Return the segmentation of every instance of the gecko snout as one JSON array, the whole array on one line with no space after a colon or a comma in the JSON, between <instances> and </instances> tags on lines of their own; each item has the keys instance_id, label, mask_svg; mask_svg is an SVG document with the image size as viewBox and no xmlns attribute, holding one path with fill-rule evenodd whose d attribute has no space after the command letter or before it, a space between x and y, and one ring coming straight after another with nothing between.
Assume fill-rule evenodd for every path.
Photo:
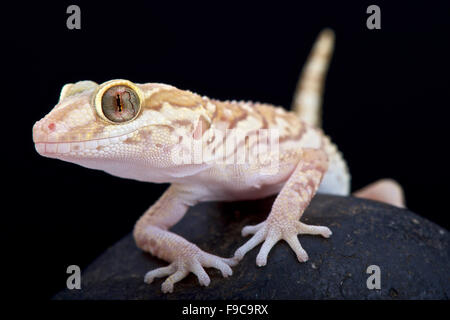
<instances>
[{"instance_id":1,"label":"gecko snout","mask_svg":"<svg viewBox=\"0 0 450 320\"><path fill-rule=\"evenodd\" d=\"M36 151L40 154L44 156L49 156L49 153L56 153L58 144L61 140L62 134L67 131L63 123L58 123L49 119L44 118L34 124L32 131L33 141L35 144Z\"/></svg>"}]
</instances>

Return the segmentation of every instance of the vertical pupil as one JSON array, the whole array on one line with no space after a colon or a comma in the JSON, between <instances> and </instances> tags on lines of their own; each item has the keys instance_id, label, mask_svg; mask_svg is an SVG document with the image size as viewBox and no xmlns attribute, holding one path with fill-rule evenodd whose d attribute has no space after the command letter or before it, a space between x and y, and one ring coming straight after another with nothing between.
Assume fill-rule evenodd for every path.
<instances>
[{"instance_id":1,"label":"vertical pupil","mask_svg":"<svg viewBox=\"0 0 450 320\"><path fill-rule=\"evenodd\" d=\"M116 102L118 109L119 112L122 112L123 108L121 99L119 94L117 94L116 97Z\"/></svg>"}]
</instances>

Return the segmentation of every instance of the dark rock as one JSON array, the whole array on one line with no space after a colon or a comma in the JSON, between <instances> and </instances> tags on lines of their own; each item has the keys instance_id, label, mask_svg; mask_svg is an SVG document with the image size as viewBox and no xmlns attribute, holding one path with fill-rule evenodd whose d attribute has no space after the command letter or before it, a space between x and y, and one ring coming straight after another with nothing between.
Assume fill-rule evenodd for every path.
<instances>
[{"instance_id":1,"label":"dark rock","mask_svg":"<svg viewBox=\"0 0 450 320\"><path fill-rule=\"evenodd\" d=\"M200 287L193 273L176 285L173 294L162 294L160 286L164 279L158 279L149 285L143 282L145 273L150 270L167 265L167 263L139 250L135 244L130 234L107 250L82 273L82 290L64 290L56 295L54 299L448 299L450 295L450 239L449 232L433 223L409 211L376 202L349 197L317 195L301 220L309 224L329 226L334 234L328 239L308 235L298 236L310 259L305 263L299 263L294 254L285 242L278 243L270 252L267 266L260 268L256 266L255 260L260 246L249 252L233 270L233 276L224 279L216 269L206 269L211 278L210 287ZM270 210L274 197L258 201L223 203L203 203L192 208L181 222L172 230L192 241L205 251L225 257L231 257L235 250L249 238L241 238L240 231L245 225L258 223L264 219ZM381 271L381 290L368 290L366 283L369 276L366 272L369 265L378 265Z\"/></svg>"}]
</instances>

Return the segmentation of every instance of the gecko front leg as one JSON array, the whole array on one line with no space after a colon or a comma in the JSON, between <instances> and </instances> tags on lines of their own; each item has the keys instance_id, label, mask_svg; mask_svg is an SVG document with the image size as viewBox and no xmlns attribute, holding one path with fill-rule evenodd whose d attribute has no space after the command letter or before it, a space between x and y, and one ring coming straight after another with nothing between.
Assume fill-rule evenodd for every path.
<instances>
[{"instance_id":1,"label":"gecko front leg","mask_svg":"<svg viewBox=\"0 0 450 320\"><path fill-rule=\"evenodd\" d=\"M169 261L171 265L150 271L145 276L144 281L150 283L157 277L161 277L170 276L162 283L162 292L172 292L174 284L184 278L191 272L196 275L201 285L208 286L211 280L203 267L212 267L220 270L223 276L227 277L231 275L232 271L230 267L236 264L235 260L220 257L204 252L194 244L167 230L172 226L175 225L184 215L190 206L194 205L197 202L193 193L182 186L172 184L155 204L149 208L145 214L138 220L135 226L133 234L138 247L164 260Z\"/></svg>"},{"instance_id":2,"label":"gecko front leg","mask_svg":"<svg viewBox=\"0 0 450 320\"><path fill-rule=\"evenodd\" d=\"M268 218L263 222L257 225L244 227L242 231L243 236L254 234L252 238L249 240L236 251L234 258L241 261L245 254L260 243L264 241L256 260L257 266L262 266L266 265L268 254L273 246L280 240L285 240L296 254L299 261L303 262L307 260L308 256L306 252L302 247L298 239L298 234L307 234L320 235L327 238L332 234L329 228L322 226L311 226L300 222L299 219L315 194L326 171L328 166L328 159L326 153L320 149L305 149L301 159L293 173L288 180L277 197Z\"/></svg>"}]
</instances>

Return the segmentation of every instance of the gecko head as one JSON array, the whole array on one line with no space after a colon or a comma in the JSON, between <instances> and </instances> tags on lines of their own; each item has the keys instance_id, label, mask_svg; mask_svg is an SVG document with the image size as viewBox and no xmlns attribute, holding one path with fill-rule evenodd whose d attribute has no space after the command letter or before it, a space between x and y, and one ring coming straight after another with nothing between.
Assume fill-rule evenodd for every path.
<instances>
[{"instance_id":1,"label":"gecko head","mask_svg":"<svg viewBox=\"0 0 450 320\"><path fill-rule=\"evenodd\" d=\"M99 85L91 81L82 81L72 84L67 84L62 88L58 104L42 119L34 124L33 131L33 138L37 152L43 156L60 159L96 169L101 169L114 174L115 169L111 169L145 162L146 167L174 167L178 165L170 159L171 148L180 143L181 137L202 133L197 127L200 122L205 129L209 126L211 112L206 108L204 99L189 91L180 90L172 86L157 83L143 84L135 84L127 80L112 80Z\"/></svg>"}]
</instances>

